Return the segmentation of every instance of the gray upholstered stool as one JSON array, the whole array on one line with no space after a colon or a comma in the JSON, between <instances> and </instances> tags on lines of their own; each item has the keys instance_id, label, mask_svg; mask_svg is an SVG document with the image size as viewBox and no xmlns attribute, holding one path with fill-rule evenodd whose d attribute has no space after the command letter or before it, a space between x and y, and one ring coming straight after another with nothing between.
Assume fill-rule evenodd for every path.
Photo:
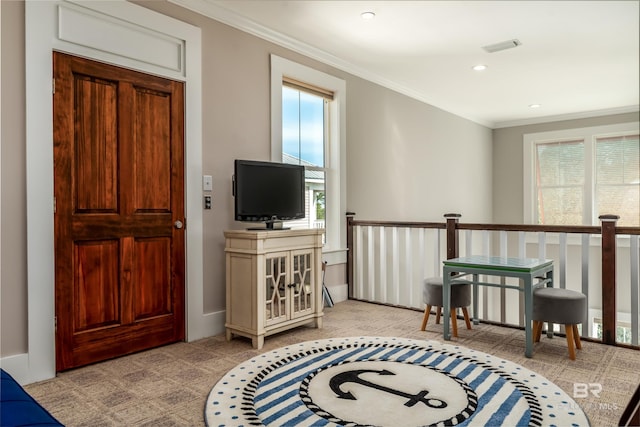
<instances>
[{"instance_id":1,"label":"gray upholstered stool","mask_svg":"<svg viewBox=\"0 0 640 427\"><path fill-rule=\"evenodd\" d=\"M421 330L425 330L432 307L437 307L436 316L436 324L440 322L441 309L443 305L443 281L441 277L432 277L424 280L423 287L423 301L426 305ZM456 314L457 308L462 308L463 315L466 323L467 329L471 329L471 325L467 308L471 303L471 285L469 284L451 286L451 309L450 316L452 320L452 328L453 336L457 338L457 321Z\"/></svg>"},{"instance_id":2,"label":"gray upholstered stool","mask_svg":"<svg viewBox=\"0 0 640 427\"><path fill-rule=\"evenodd\" d=\"M577 325L583 322L587 309L586 296L579 292L557 288L540 288L535 290L533 296L533 315L532 313L534 342L539 342L541 334L543 323L548 321L550 329L552 323L564 324L570 359L575 360L576 355L574 345L574 343L576 348L581 349L580 336L578 330Z\"/></svg>"}]
</instances>

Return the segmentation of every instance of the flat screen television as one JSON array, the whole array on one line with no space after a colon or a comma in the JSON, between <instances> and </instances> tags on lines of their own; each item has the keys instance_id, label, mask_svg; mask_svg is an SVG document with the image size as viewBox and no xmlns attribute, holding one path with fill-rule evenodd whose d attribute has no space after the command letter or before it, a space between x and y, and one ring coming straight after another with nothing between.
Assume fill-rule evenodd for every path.
<instances>
[{"instance_id":1,"label":"flat screen television","mask_svg":"<svg viewBox=\"0 0 640 427\"><path fill-rule=\"evenodd\" d=\"M235 217L236 221L253 222L265 222L267 229L273 229L276 222L305 218L305 172L303 166L280 163L236 159L234 165L233 188Z\"/></svg>"}]
</instances>

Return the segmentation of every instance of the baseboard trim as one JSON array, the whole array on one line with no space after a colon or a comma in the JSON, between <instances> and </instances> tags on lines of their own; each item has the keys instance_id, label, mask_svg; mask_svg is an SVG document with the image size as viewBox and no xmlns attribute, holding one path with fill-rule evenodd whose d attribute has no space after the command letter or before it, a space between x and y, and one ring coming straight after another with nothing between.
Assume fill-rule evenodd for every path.
<instances>
[{"instance_id":1,"label":"baseboard trim","mask_svg":"<svg viewBox=\"0 0 640 427\"><path fill-rule=\"evenodd\" d=\"M193 327L193 325L187 329L187 335L186 342L192 342L204 338L206 338L220 334L225 332L226 310L215 311L217 312L206 313L202 315L198 323L197 327Z\"/></svg>"},{"instance_id":2,"label":"baseboard trim","mask_svg":"<svg viewBox=\"0 0 640 427\"><path fill-rule=\"evenodd\" d=\"M21 354L8 356L0 358L0 367L7 372L21 385L25 385L35 381L30 380L29 369L29 357L27 353Z\"/></svg>"},{"instance_id":3,"label":"baseboard trim","mask_svg":"<svg viewBox=\"0 0 640 427\"><path fill-rule=\"evenodd\" d=\"M328 290L334 303L337 303L345 301L348 299L348 287L347 283L342 285L327 285Z\"/></svg>"}]
</instances>

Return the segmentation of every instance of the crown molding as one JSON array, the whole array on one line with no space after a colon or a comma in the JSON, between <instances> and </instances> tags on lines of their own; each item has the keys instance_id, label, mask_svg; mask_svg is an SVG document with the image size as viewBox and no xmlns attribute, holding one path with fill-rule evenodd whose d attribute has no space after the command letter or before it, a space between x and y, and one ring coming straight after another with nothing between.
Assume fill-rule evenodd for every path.
<instances>
[{"instance_id":1,"label":"crown molding","mask_svg":"<svg viewBox=\"0 0 640 427\"><path fill-rule=\"evenodd\" d=\"M494 123L493 129L530 125L554 122L598 117L619 114L632 113L636 113L640 111L640 105L634 105L630 106L606 109L581 112L531 118Z\"/></svg>"},{"instance_id":2,"label":"crown molding","mask_svg":"<svg viewBox=\"0 0 640 427\"><path fill-rule=\"evenodd\" d=\"M639 111L639 105L632 106L540 117L498 122L488 121L439 106L422 93L364 69L336 56L255 22L219 5L213 0L167 0L172 3L240 30L323 63L330 66L427 104L433 107L473 122L491 129L537 124L626 113Z\"/></svg>"}]
</instances>

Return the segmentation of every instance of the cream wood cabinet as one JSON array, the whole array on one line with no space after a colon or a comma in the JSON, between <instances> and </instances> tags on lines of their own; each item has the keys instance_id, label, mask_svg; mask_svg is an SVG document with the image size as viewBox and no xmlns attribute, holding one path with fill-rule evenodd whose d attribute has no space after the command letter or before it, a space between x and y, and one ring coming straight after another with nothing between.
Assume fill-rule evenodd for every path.
<instances>
[{"instance_id":1,"label":"cream wood cabinet","mask_svg":"<svg viewBox=\"0 0 640 427\"><path fill-rule=\"evenodd\" d=\"M322 327L323 308L321 275L322 237L324 230L312 229L303 230L242 230L225 232L226 272L226 337L228 341L235 335L251 338L253 347L258 349L262 348L265 336L276 333L307 323L313 323L318 329Z\"/></svg>"}]
</instances>

